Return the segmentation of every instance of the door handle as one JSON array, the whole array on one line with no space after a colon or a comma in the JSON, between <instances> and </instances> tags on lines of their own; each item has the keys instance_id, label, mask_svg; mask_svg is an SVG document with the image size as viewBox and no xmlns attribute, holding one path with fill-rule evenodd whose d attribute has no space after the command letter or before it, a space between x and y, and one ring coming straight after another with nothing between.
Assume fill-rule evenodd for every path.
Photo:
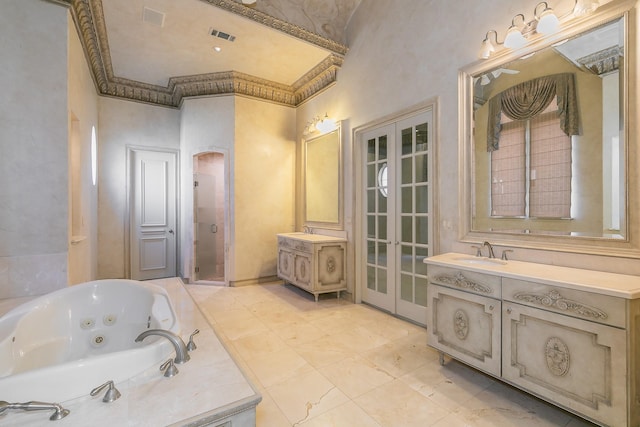
<instances>
[{"instance_id":1,"label":"door handle","mask_svg":"<svg viewBox=\"0 0 640 427\"><path fill-rule=\"evenodd\" d=\"M210 229L211 233L217 233L218 228L216 224L211 224Z\"/></svg>"},{"instance_id":2,"label":"door handle","mask_svg":"<svg viewBox=\"0 0 640 427\"><path fill-rule=\"evenodd\" d=\"M174 233L173 229L169 229L169 231L167 231L171 234L175 234Z\"/></svg>"}]
</instances>

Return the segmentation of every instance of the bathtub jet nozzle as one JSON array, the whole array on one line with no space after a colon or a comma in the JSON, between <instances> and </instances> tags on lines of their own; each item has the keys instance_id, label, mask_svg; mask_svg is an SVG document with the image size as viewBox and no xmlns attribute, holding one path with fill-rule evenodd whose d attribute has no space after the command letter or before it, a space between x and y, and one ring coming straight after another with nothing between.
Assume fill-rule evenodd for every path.
<instances>
[{"instance_id":1,"label":"bathtub jet nozzle","mask_svg":"<svg viewBox=\"0 0 640 427\"><path fill-rule=\"evenodd\" d=\"M140 342L149 336L154 335L160 336L166 338L173 344L176 354L174 361L175 363L180 364L185 363L191 359L188 353L187 348L183 340L177 335L170 331L161 329L151 329L145 331L138 336L135 340L135 342Z\"/></svg>"},{"instance_id":2,"label":"bathtub jet nozzle","mask_svg":"<svg viewBox=\"0 0 640 427\"><path fill-rule=\"evenodd\" d=\"M26 411L55 410L54 414L51 415L50 420L54 421L59 420L67 416L70 412L69 410L65 409L58 403L49 403L36 401L32 401L21 403L11 403L4 401L0 401L0 414L9 409Z\"/></svg>"}]
</instances>

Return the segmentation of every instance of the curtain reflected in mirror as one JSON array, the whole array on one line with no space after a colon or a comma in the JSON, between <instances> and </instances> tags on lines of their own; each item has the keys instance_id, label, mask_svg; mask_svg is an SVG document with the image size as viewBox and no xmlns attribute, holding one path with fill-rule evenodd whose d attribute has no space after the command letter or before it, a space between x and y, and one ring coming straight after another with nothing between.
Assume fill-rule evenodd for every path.
<instances>
[{"instance_id":1,"label":"curtain reflected in mirror","mask_svg":"<svg viewBox=\"0 0 640 427\"><path fill-rule=\"evenodd\" d=\"M471 77L473 90L473 132L472 161L474 181L472 187L471 231L516 234L528 234L615 239L626 239L626 191L624 110L621 93L625 87L624 62L624 19L618 19L612 22Z\"/></svg>"}]
</instances>

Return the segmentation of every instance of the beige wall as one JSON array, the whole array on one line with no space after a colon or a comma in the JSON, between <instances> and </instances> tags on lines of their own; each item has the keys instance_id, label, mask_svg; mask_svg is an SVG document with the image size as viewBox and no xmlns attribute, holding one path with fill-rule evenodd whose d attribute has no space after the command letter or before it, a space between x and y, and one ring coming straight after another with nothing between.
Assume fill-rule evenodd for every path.
<instances>
[{"instance_id":1,"label":"beige wall","mask_svg":"<svg viewBox=\"0 0 640 427\"><path fill-rule=\"evenodd\" d=\"M2 97L0 104L0 246L0 298L42 294L67 285L67 223L68 201L67 149L68 137L67 88L67 9L40 1L4 0L0 17L0 59L0 90Z\"/></svg>"},{"instance_id":2,"label":"beige wall","mask_svg":"<svg viewBox=\"0 0 640 427\"><path fill-rule=\"evenodd\" d=\"M69 245L68 264L68 284L75 284L95 279L97 275L98 225L98 187L92 183L91 157L91 133L94 125L98 133L98 98L89 69L86 63L84 53L71 16L68 14L68 105L69 113L77 122L79 172L76 195L78 208L75 231L71 225L71 215L69 215L69 242L72 234L78 234L83 238L76 243Z\"/></svg>"},{"instance_id":3,"label":"beige wall","mask_svg":"<svg viewBox=\"0 0 640 427\"><path fill-rule=\"evenodd\" d=\"M390 0L363 0L350 21L347 32L349 49L344 64L338 74L338 81L333 87L299 107L297 117L297 141L301 140L305 124L315 116L326 112L331 116L343 121L343 137L345 161L347 168L345 188L345 214L346 234L353 236L357 219L354 214L353 203L356 190L353 185L353 155L354 149L353 130L431 99L438 98L440 115L437 125L439 130L437 170L440 196L436 203L439 215L439 252L457 251L472 254L469 244L459 242L458 157L458 70L475 61L485 34L489 29L498 29L501 42L514 14L523 13L530 19L537 0L526 1L496 0L481 2L465 2L464 7L452 2L408 1L398 8L398 3ZM640 262L625 258L606 257L517 248L513 255L513 259L640 274ZM561 0L552 5L560 16L573 8L574 1ZM637 97L632 96L632 123L637 114ZM630 168L631 179L637 179L635 168ZM354 247L350 245L349 250L352 255Z\"/></svg>"},{"instance_id":4,"label":"beige wall","mask_svg":"<svg viewBox=\"0 0 640 427\"><path fill-rule=\"evenodd\" d=\"M233 234L234 238L232 248L234 258L233 262L235 275L229 279L239 283L276 275L277 233L293 231L294 227L295 173L295 109L255 100L238 97L236 101L235 152Z\"/></svg>"}]
</instances>

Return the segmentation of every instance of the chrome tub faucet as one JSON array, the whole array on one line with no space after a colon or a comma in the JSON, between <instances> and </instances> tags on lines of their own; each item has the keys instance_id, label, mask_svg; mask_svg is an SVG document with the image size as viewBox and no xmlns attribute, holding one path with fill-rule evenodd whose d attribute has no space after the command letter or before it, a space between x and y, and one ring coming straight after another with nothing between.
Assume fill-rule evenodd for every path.
<instances>
[{"instance_id":1,"label":"chrome tub faucet","mask_svg":"<svg viewBox=\"0 0 640 427\"><path fill-rule=\"evenodd\" d=\"M177 335L170 331L161 329L149 329L140 334L135 340L135 342L140 342L149 336L154 335L160 336L166 338L173 344L176 354L174 361L175 363L180 364L185 363L191 359L188 353L187 348L183 340Z\"/></svg>"},{"instance_id":2,"label":"chrome tub faucet","mask_svg":"<svg viewBox=\"0 0 640 427\"><path fill-rule=\"evenodd\" d=\"M53 421L62 419L67 416L70 412L69 410L65 409L58 403L49 403L36 401L32 401L21 403L11 403L4 401L0 401L0 414L9 409L27 411L54 410L55 412L48 418Z\"/></svg>"}]
</instances>

